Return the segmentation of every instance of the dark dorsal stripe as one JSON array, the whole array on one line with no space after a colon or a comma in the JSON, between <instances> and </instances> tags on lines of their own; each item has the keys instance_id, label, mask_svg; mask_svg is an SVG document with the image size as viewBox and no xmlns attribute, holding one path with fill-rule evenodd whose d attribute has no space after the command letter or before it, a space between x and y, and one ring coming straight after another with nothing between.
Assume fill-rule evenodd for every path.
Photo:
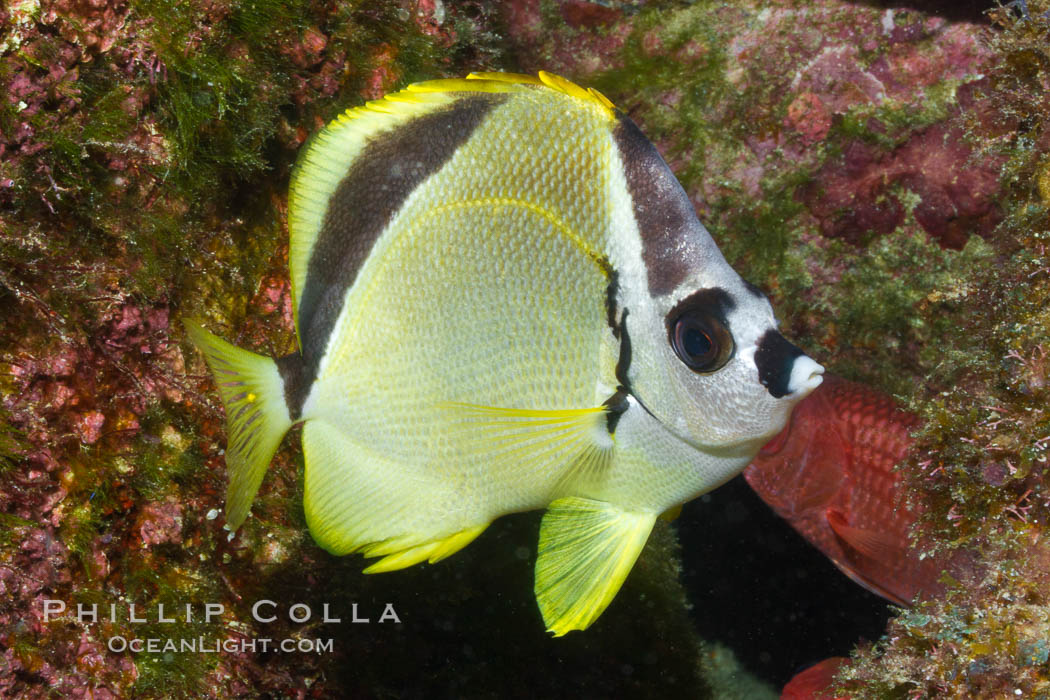
<instances>
[{"instance_id":1,"label":"dark dorsal stripe","mask_svg":"<svg viewBox=\"0 0 1050 700\"><path fill-rule=\"evenodd\" d=\"M351 286L374 244L393 216L419 184L445 164L495 106L503 102L507 96L496 94L478 94L460 98L446 108L422 116L375 137L354 161L330 200L321 229L311 254L299 309L299 325L303 348L301 385L311 386L342 306L346 290ZM297 413L299 407L290 405L290 409Z\"/></svg>"},{"instance_id":2,"label":"dark dorsal stripe","mask_svg":"<svg viewBox=\"0 0 1050 700\"><path fill-rule=\"evenodd\" d=\"M624 164L626 180L641 237L643 260L647 269L649 291L654 296L666 295L674 291L686 278L707 234L697 218L690 200L666 163L657 151L630 118L621 115L613 133Z\"/></svg>"},{"instance_id":3,"label":"dark dorsal stripe","mask_svg":"<svg viewBox=\"0 0 1050 700\"><path fill-rule=\"evenodd\" d=\"M761 384L766 387L769 393L776 398L780 398L788 394L790 379L796 358L804 354L802 350L785 339L778 331L769 330L760 338L755 356L755 363L757 367Z\"/></svg>"}]
</instances>

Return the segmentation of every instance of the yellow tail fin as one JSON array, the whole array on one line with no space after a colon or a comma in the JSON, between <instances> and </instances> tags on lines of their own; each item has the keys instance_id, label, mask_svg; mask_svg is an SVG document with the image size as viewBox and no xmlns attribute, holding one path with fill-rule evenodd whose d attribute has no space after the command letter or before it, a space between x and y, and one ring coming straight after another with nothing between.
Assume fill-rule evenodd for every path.
<instances>
[{"instance_id":1,"label":"yellow tail fin","mask_svg":"<svg viewBox=\"0 0 1050 700\"><path fill-rule=\"evenodd\" d=\"M284 396L284 384L274 360L236 347L206 330L194 321L184 320L184 325L191 340L204 355L215 380L227 415L227 440L226 461L229 480L226 502L226 520L228 529L236 530L246 518L266 470L281 440L292 424Z\"/></svg>"}]
</instances>

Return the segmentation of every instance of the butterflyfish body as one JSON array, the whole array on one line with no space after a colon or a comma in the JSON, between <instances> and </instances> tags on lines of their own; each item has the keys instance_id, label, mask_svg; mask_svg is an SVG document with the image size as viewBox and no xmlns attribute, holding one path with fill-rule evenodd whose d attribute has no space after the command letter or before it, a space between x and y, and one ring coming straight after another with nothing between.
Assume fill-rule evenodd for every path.
<instances>
[{"instance_id":1,"label":"butterflyfish body","mask_svg":"<svg viewBox=\"0 0 1050 700\"><path fill-rule=\"evenodd\" d=\"M588 627L609 604L632 567L659 514L730 479L784 426L792 406L820 383L821 367L780 335L768 299L730 269L667 165L633 122L599 93L542 71L538 77L491 73L419 83L343 114L312 138L296 167L289 196L290 272L299 352L276 361L236 348L191 322L186 327L213 372L228 418L226 523L234 530L244 521L273 453L291 425L302 422L305 461L304 510L311 534L334 555L358 552L378 559L365 572L387 571L445 558L471 542L502 514L543 508L534 590L545 624L556 635Z\"/></svg>"}]
</instances>

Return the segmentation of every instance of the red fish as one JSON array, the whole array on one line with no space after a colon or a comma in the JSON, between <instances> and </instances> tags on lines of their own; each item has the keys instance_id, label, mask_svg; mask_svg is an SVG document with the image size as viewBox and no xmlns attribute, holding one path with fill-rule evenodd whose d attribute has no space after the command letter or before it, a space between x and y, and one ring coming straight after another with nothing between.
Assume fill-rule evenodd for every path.
<instances>
[{"instance_id":1,"label":"red fish","mask_svg":"<svg viewBox=\"0 0 1050 700\"><path fill-rule=\"evenodd\" d=\"M903 476L893 468L907 455L912 441L908 433L917 426L918 417L899 408L891 397L864 386L825 373L822 385L796 406L786 428L768 443L743 474L758 495L848 576L867 589L899 605L909 606L919 593L936 594L944 588L937 582L945 563L932 558L920 559L917 550L910 546L909 531L917 516L899 499Z\"/></svg>"},{"instance_id":2,"label":"red fish","mask_svg":"<svg viewBox=\"0 0 1050 700\"><path fill-rule=\"evenodd\" d=\"M782 691L780 700L848 700L847 696L835 696L827 691L839 669L849 664L850 660L844 657L831 657L795 675Z\"/></svg>"}]
</instances>

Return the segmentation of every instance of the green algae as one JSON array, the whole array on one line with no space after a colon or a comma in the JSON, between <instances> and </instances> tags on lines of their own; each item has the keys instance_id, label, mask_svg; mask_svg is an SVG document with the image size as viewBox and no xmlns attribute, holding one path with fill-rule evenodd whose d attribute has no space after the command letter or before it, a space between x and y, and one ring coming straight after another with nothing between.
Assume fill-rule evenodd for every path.
<instances>
[{"instance_id":1,"label":"green algae","mask_svg":"<svg viewBox=\"0 0 1050 700\"><path fill-rule=\"evenodd\" d=\"M727 237L722 247L724 254L746 278L765 287L778 294L794 289L808 289L812 284L812 278L807 270L808 255L790 254L803 244L802 237L804 229L797 224L797 218L804 208L795 197L795 192L810 179L806 173L787 172L765 179L761 185L762 195L746 209L727 207L725 211ZM811 255L817 251L807 248L806 252Z\"/></svg>"},{"instance_id":2,"label":"green algae","mask_svg":"<svg viewBox=\"0 0 1050 700\"><path fill-rule=\"evenodd\" d=\"M957 359L942 341L959 323L960 311L994 263L993 250L981 239L973 236L962 251L945 250L923 233L899 229L890 235L881 237L860 252L841 249L835 259L846 268L832 296L828 293L822 301L839 334L850 339L851 350L862 349L851 362L839 361L835 367L844 374L886 387L898 395L907 395L911 390L911 377L931 374L937 367Z\"/></svg>"},{"instance_id":3,"label":"green algae","mask_svg":"<svg viewBox=\"0 0 1050 700\"><path fill-rule=\"evenodd\" d=\"M1045 7L1033 2L1029 7L1033 20L1007 20L991 41L1001 60L983 94L1001 121L993 125L968 117L969 138L979 145L981 154L1004 156L1004 217L988 247L977 275L959 269L947 291L953 293L951 322L940 326L930 360L925 384L934 391L901 391L924 421L916 435L917 453L905 467L913 501L924 503L922 531L935 534L939 545L982 552L983 572L975 581L952 581L946 598L928 602L892 621L886 640L858 650L853 667L841 675L843 688L856 698L876 698L908 693L979 697L1040 696L1050 692L1050 682L1040 646L1047 633L1050 603L1046 595L1049 560L1042 539L1050 511L1045 477L1050 433L1050 400L1045 359L1050 345L1050 278L1046 243L1050 238L1050 216L1038 186L1047 126L1043 90L1050 58L1045 40ZM943 298L922 311L924 323L934 323ZM1000 129L1012 120L1019 130Z\"/></svg>"},{"instance_id":4,"label":"green algae","mask_svg":"<svg viewBox=\"0 0 1050 700\"><path fill-rule=\"evenodd\" d=\"M177 414L171 415L168 410L157 407L141 421L144 437L136 441L129 452L134 455L134 463L127 478L127 484L133 490L136 501L148 501L159 500L189 487L200 480L208 477L205 461L199 447L191 441L195 431L188 425L186 417ZM176 427L167 422L174 418ZM162 437L159 442L149 438Z\"/></svg>"},{"instance_id":5,"label":"green algae","mask_svg":"<svg viewBox=\"0 0 1050 700\"><path fill-rule=\"evenodd\" d=\"M348 4L315 23L310 5L269 1L216 18L174 2L133 3L133 18L154 18L144 30L165 72L143 65L127 79L102 57L79 73L77 94L93 119L55 124L47 114L34 121L49 147L41 160L55 176L55 187L23 164L0 163L0 175L14 178L21 208L18 235L49 238L37 248L3 237L0 255L17 282L48 280L40 297L65 331L75 335L100 308L84 301L105 278L98 261L112 258L121 275L118 287L145 300L170 299L183 313L198 314L270 355L290 350L291 335L276 315L264 316L252 304L262 273L280 265L281 216L272 200L284 191L297 139L290 135L359 102L375 65L389 59L393 85L452 72L445 60L471 40L467 31L453 48L439 46L397 12L375 3ZM915 229L914 219L882 239L850 244L817 242L794 192L808 181L814 167L781 162L762 179L757 197L728 179L711 212L725 253L744 275L772 291L784 322L838 372L876 384L912 401L932 427L920 439L939 454L951 481L929 520L941 519L944 536L978 535L989 514L1016 520L1004 510L1017 498L980 481L985 446L961 441L991 417L977 405L990 397L985 386L1010 386L1010 407L1036 408L1043 395L1033 360L1045 297L1027 299L1010 285L1047 264L1032 243L1004 258L997 246L973 238L962 251L945 251ZM640 113L653 139L671 141L667 154L691 191L740 152L751 105L772 102L785 77L766 75L738 94L724 76L731 65L712 2L688 8L651 5L643 9L622 57L625 67L599 74L593 83L631 113ZM78 459L60 536L76 553L85 581L95 581L90 547L104 533L117 531L135 543L130 506L175 496L204 511L221 503L222 479L208 441L195 425L210 404L198 395L194 411L167 401L153 404L141 422L144 435L160 436L169 425L191 446L139 439L121 447L117 458L104 443ZM120 584L144 603L226 598L214 566L193 559L203 554L212 563L230 554L229 576L251 578L259 561L269 582L283 575L298 584L306 561L323 557L302 535L300 454L286 446L234 551L225 550L223 531L187 514L185 546L157 545L164 557L128 555L120 563ZM919 113L896 104L852 109L833 126L819 159L834 158L841 142L855 139L890 150L911 132L940 120L955 88L942 82ZM301 70L280 51L315 25L328 37L328 51L347 53L337 92L301 103L293 93ZM135 692L147 696L205 693L215 659L138 656ZM105 159L119 153L146 116L160 153L142 162L146 195L116 187ZM468 600L477 586L447 570L426 569L401 587L403 594L439 588ZM1039 423L1019 419L1014 439L1020 478L1033 474L1043 453L1023 436L1040 434ZM1011 157L1007 175L1023 187L1032 178L1034 141L995 145ZM1045 220L1045 199L1011 207L1005 227L1036 232ZM956 597L940 631L937 611L926 614L930 637L945 643L963 638L956 621L967 603ZM493 561L500 567L504 591L528 574L506 558L462 565L479 580ZM47 279L46 253L81 262L66 284ZM129 113L116 82L150 92L149 107ZM327 563L321 569L346 581L359 580L359 562ZM1027 86L1038 72L1038 57L1028 48L1015 58ZM784 99L756 124L758 132L778 129L788 105ZM487 687L516 672L509 666L476 671ZM998 265L1019 270L993 294L987 289ZM51 216L41 192L63 218L58 237L38 222ZM690 50L691 40L709 49L690 58L688 76L672 53ZM0 110L0 129L11 129L18 112L5 104ZM968 371L982 374L981 385L954 386ZM26 319L4 323L13 333L43 322ZM952 505L967 524L957 527L942 519ZM666 563L675 555L658 542L653 554ZM905 618L900 624L917 636L927 627ZM732 117L719 124L706 116L721 107ZM21 640L24 654L45 657L47 652ZM375 46L386 44L395 57L376 59ZM674 618L684 601L678 600L658 616ZM204 371L186 346L186 362L200 375ZM35 61L42 67L55 48L44 46ZM281 551L266 549L273 532L280 533ZM659 52L646 47L650 32L662 41ZM177 626L178 635L217 632ZM924 382L946 395L923 396ZM80 601L101 600L81 586ZM1023 577L1011 574L1004 586L1019 586ZM158 625L135 633L171 633ZM35 348L45 351L43 335L35 335ZM631 625L614 625L627 639ZM837 270L833 286L822 271ZM532 603L526 585L518 599ZM521 628L536 622L521 613ZM1029 404L1012 403L1029 391ZM657 595L640 581L645 597Z\"/></svg>"},{"instance_id":6,"label":"green algae","mask_svg":"<svg viewBox=\"0 0 1050 700\"><path fill-rule=\"evenodd\" d=\"M727 60L725 31L711 11L718 3L700 2L688 8L667 10L654 6L645 8L637 17L620 56L622 67L600 72L589 81L629 114L642 112L648 138L667 147L663 156L677 166L676 175L687 187L698 181L706 171L706 153L726 139L725 126L716 124L706 117L714 106L728 97L732 90L725 78ZM688 62L688 71L683 71L683 61Z\"/></svg>"}]
</instances>

